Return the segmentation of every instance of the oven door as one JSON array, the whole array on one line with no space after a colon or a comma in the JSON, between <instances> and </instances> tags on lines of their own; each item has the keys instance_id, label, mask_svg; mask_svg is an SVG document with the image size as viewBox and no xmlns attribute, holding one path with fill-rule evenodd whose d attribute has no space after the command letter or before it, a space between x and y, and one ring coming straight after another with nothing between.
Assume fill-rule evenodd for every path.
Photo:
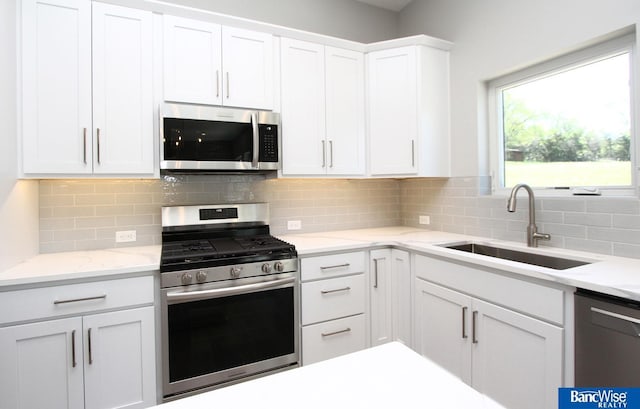
<instances>
[{"instance_id":1,"label":"oven door","mask_svg":"<svg viewBox=\"0 0 640 409\"><path fill-rule=\"evenodd\" d=\"M163 364L163 394L165 398L169 396L296 364L299 359L298 326L298 293L295 274L288 273L266 277L258 277L162 290L162 342Z\"/></svg>"}]
</instances>

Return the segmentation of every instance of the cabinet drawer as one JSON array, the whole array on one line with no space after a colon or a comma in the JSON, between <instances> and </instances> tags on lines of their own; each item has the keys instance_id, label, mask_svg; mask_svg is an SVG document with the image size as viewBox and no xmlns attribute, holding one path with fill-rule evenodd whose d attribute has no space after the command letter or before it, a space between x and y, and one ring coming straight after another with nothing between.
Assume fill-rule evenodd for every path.
<instances>
[{"instance_id":1,"label":"cabinet drawer","mask_svg":"<svg viewBox=\"0 0 640 409\"><path fill-rule=\"evenodd\" d=\"M152 304L154 300L154 288L152 276L129 278L59 286L45 287L0 293L0 309L3 313L0 324L69 315L76 315L94 311L146 304Z\"/></svg>"},{"instance_id":2,"label":"cabinet drawer","mask_svg":"<svg viewBox=\"0 0 640 409\"><path fill-rule=\"evenodd\" d=\"M302 363L305 365L365 349L366 346L364 314L355 316L339 319L328 322L303 327L302 332Z\"/></svg>"},{"instance_id":3,"label":"cabinet drawer","mask_svg":"<svg viewBox=\"0 0 640 409\"><path fill-rule=\"evenodd\" d=\"M304 258L301 261L301 280L304 281L340 276L364 272L365 266L365 259L364 252L354 252L350 253L336 254L323 256Z\"/></svg>"},{"instance_id":4,"label":"cabinet drawer","mask_svg":"<svg viewBox=\"0 0 640 409\"><path fill-rule=\"evenodd\" d=\"M353 276L343 277L306 283L302 283L301 288L301 292L302 306L301 310L302 318L302 324L305 325L361 313L363 313L365 308L365 295L364 274L361 274Z\"/></svg>"}]
</instances>

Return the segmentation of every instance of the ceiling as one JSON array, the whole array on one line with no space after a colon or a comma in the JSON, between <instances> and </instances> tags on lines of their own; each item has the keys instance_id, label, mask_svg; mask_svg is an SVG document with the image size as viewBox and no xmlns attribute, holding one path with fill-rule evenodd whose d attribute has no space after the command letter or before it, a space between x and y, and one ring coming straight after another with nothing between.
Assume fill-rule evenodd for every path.
<instances>
[{"instance_id":1,"label":"ceiling","mask_svg":"<svg viewBox=\"0 0 640 409\"><path fill-rule=\"evenodd\" d=\"M358 1L382 8L398 12L411 2L413 0L356 0Z\"/></svg>"}]
</instances>

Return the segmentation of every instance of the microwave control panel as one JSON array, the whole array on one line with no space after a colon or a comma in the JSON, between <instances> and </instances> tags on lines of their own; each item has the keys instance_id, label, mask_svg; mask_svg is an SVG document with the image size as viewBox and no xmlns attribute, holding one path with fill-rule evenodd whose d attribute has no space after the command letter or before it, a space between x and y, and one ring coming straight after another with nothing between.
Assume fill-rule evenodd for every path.
<instances>
[{"instance_id":1,"label":"microwave control panel","mask_svg":"<svg viewBox=\"0 0 640 409\"><path fill-rule=\"evenodd\" d=\"M278 129L277 125L260 124L259 127L260 143L259 162L278 162Z\"/></svg>"}]
</instances>

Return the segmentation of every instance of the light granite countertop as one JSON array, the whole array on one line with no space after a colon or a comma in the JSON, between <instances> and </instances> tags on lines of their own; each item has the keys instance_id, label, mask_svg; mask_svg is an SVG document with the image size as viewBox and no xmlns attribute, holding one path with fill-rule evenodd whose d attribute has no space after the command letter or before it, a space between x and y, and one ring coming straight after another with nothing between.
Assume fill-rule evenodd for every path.
<instances>
[{"instance_id":1,"label":"light granite countertop","mask_svg":"<svg viewBox=\"0 0 640 409\"><path fill-rule=\"evenodd\" d=\"M574 287L578 287L640 301L640 260L547 247L527 248L524 243L509 242L409 227L392 227L312 233L278 236L284 240L295 245L300 258L329 252L362 250L373 247L395 246L430 256L440 257L502 271L506 273ZM42 254L0 273L0 289L18 285L51 285L61 281L75 279L92 279L109 276L159 270L161 246L147 246L88 251ZM448 249L440 245L446 243L465 242L470 240L518 250L587 261L592 263L564 270L557 270Z\"/></svg>"},{"instance_id":2,"label":"light granite countertop","mask_svg":"<svg viewBox=\"0 0 640 409\"><path fill-rule=\"evenodd\" d=\"M0 273L0 288L21 285L52 285L62 281L71 280L86 280L145 272L153 272L159 270L159 263L161 251L161 246L144 246L88 251L79 251L41 254Z\"/></svg>"}]
</instances>

